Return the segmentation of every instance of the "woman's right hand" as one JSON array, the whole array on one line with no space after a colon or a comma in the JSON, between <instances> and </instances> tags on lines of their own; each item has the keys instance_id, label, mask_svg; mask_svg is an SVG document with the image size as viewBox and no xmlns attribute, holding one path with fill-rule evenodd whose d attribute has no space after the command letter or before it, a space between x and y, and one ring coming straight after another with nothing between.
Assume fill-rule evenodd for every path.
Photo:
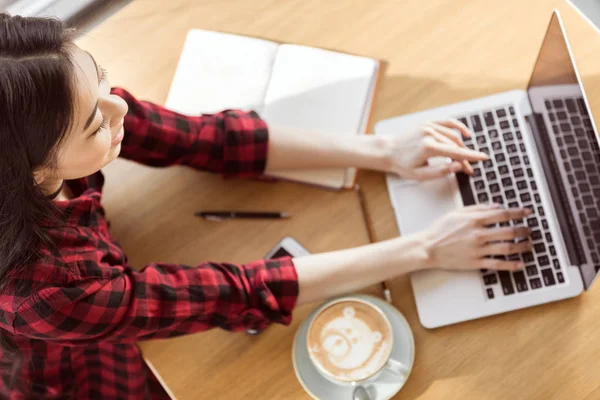
<instances>
[{"instance_id":1,"label":"woman's right hand","mask_svg":"<svg viewBox=\"0 0 600 400\"><path fill-rule=\"evenodd\" d=\"M528 238L532 231L525 225L514 227L495 227L499 223L512 220L520 220L531 214L531 210L517 208L507 209L495 204L489 205L482 204L458 209L447 214L422 233L428 254L427 261L427 268L458 269L462 270L481 269L517 270L525 267L521 261L508 261L487 256L507 255L531 251L531 242Z\"/></svg>"}]
</instances>

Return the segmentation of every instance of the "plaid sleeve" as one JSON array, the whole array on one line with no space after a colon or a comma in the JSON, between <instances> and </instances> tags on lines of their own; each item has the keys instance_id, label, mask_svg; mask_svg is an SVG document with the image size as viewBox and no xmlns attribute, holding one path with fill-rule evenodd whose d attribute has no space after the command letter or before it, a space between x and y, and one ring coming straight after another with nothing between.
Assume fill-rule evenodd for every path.
<instances>
[{"instance_id":1,"label":"plaid sleeve","mask_svg":"<svg viewBox=\"0 0 600 400\"><path fill-rule=\"evenodd\" d=\"M144 339L172 337L206 330L215 327L236 331L254 328L263 328L273 322L289 325L298 294L297 273L290 257L276 260L259 261L241 266L230 264L206 263L196 267L167 264L151 264L141 271L125 268L122 273L108 280L87 280L76 286L46 288L29 297L19 308L13 323L14 332L21 335L69 344L82 344L101 341L120 342L133 342Z\"/></svg>"},{"instance_id":2,"label":"plaid sleeve","mask_svg":"<svg viewBox=\"0 0 600 400\"><path fill-rule=\"evenodd\" d=\"M268 149L268 131L266 123L254 112L247 112L228 110L212 115L188 116L171 111L152 103L139 101L128 92L119 88L113 88L112 93L124 99L129 107L124 123L125 136L122 143L121 157L152 166L186 165L198 169L222 174L226 176L250 177L262 174L265 168Z\"/></svg>"}]
</instances>

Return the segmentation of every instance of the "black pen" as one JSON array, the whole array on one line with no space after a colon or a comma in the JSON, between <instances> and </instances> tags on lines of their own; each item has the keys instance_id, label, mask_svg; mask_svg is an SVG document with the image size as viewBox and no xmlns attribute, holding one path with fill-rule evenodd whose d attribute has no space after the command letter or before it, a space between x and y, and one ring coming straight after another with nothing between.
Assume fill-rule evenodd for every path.
<instances>
[{"instance_id":1,"label":"black pen","mask_svg":"<svg viewBox=\"0 0 600 400\"><path fill-rule=\"evenodd\" d=\"M286 212L255 212L233 211L200 211L195 213L196 216L201 217L207 220L219 221L229 219L283 219L288 218L292 215Z\"/></svg>"}]
</instances>

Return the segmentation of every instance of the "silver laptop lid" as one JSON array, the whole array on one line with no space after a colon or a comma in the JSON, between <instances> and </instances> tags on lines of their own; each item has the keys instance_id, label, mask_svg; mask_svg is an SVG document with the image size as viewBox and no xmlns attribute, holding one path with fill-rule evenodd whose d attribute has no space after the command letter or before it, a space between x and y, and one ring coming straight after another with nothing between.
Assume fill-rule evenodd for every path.
<instances>
[{"instance_id":1,"label":"silver laptop lid","mask_svg":"<svg viewBox=\"0 0 600 400\"><path fill-rule=\"evenodd\" d=\"M529 102L539 104L534 110L533 118L529 118L551 193L571 263L579 266L586 291L600 272L600 208L597 201L600 197L600 149L596 128L559 13L555 10L553 14L528 86Z\"/></svg>"},{"instance_id":2,"label":"silver laptop lid","mask_svg":"<svg viewBox=\"0 0 600 400\"><path fill-rule=\"evenodd\" d=\"M577 11L586 19L591 26L595 28L597 32L600 32L600 0L567 0L568 3L572 5L575 9Z\"/></svg>"}]
</instances>

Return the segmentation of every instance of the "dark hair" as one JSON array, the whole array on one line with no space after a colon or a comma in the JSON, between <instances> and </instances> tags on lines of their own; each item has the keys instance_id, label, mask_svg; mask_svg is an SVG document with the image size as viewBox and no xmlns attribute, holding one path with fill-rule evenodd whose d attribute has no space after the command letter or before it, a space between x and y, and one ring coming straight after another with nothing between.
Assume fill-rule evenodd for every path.
<instances>
[{"instance_id":1,"label":"dark hair","mask_svg":"<svg viewBox=\"0 0 600 400\"><path fill-rule=\"evenodd\" d=\"M4 288L12 276L19 276L26 271L28 264L38 259L42 246L52 244L42 221L56 219L56 209L34 181L34 173L38 168L56 165L56 149L71 127L74 108L74 65L71 58L73 32L66 29L61 21L47 18L28 18L0 13L0 290Z\"/></svg>"}]
</instances>

